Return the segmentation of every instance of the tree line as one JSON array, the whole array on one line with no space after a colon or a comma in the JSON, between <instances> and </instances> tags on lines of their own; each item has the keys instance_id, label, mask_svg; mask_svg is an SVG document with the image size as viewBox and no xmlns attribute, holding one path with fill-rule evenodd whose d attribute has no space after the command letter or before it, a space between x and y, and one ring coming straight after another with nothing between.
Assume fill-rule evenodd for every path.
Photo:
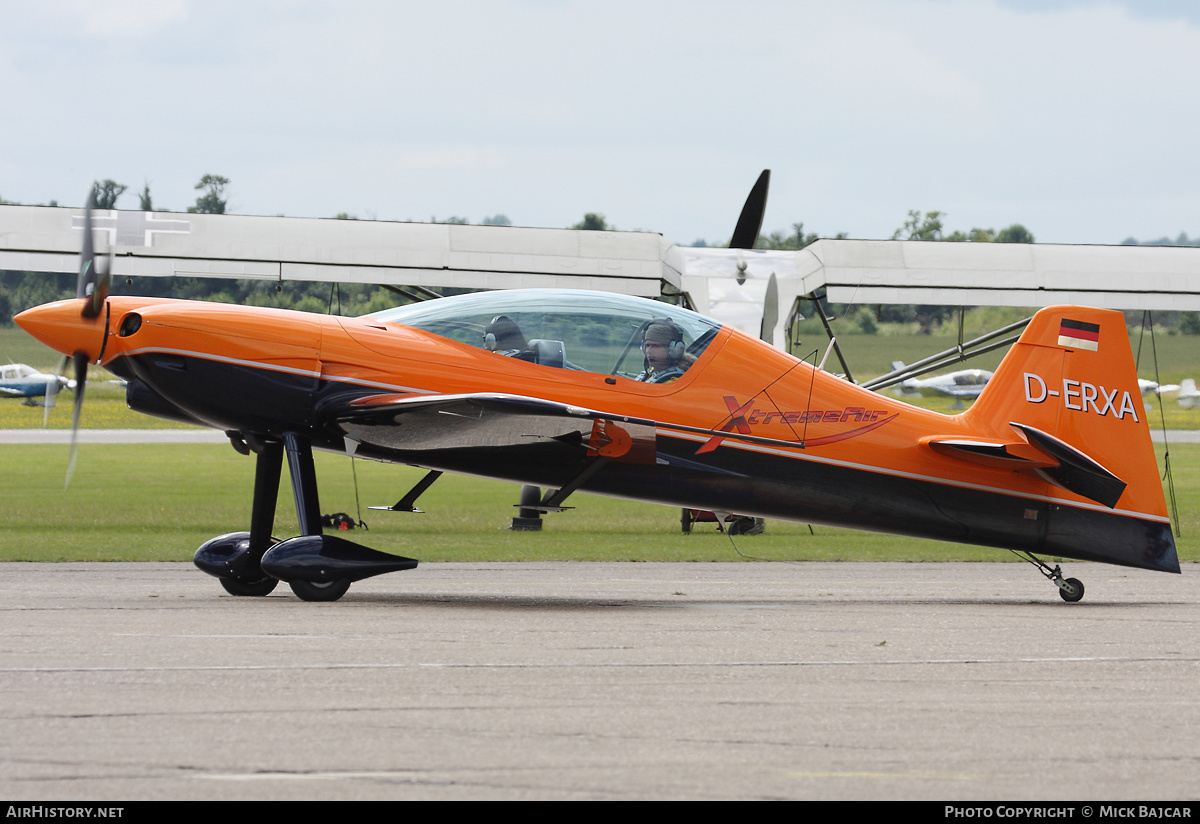
<instances>
[{"instance_id":1,"label":"tree line","mask_svg":"<svg viewBox=\"0 0 1200 824\"><path fill-rule=\"evenodd\" d=\"M209 214L225 214L227 202L224 191L229 184L229 179L219 175L204 174L194 188L201 191L194 204L186 208L188 213ZM92 190L92 201L96 208L107 210L115 209L117 199L127 190L127 186L109 179L94 182ZM138 195L140 211L155 211L148 181Z\"/></svg>"},{"instance_id":2,"label":"tree line","mask_svg":"<svg viewBox=\"0 0 1200 824\"><path fill-rule=\"evenodd\" d=\"M225 189L229 184L230 180L220 175L204 174L194 188L202 191L194 204L185 210L189 213L214 214L224 214L227 206ZM127 191L128 187L111 179L102 181L94 181L90 193L90 199L95 208L106 210L115 209L117 200ZM140 211L155 211L148 181L138 195ZM23 205L14 201L10 201L0 197L0 205ZM29 204L56 207L60 205L55 199L45 204Z\"/></svg>"}]
</instances>

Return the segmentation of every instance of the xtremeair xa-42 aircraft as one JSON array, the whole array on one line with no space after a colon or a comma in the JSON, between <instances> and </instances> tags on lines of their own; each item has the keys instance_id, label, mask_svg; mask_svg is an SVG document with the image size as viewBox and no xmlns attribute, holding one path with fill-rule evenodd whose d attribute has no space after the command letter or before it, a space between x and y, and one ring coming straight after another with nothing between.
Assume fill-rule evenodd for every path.
<instances>
[{"instance_id":1,"label":"xtremeair xa-42 aircraft","mask_svg":"<svg viewBox=\"0 0 1200 824\"><path fill-rule=\"evenodd\" d=\"M1048 555L1177 573L1179 565L1122 313L1078 306L1054 306L1038 311L971 408L957 416L934 413L860 387L718 322L665 303L601 292L519 289L442 298L358 318L180 300L108 296L107 276L97 276L88 222L76 298L32 308L15 318L28 333L75 360L77 421L89 363L100 364L126 380L129 407L148 414L223 430L240 451L257 454L250 530L215 537L198 549L194 561L234 595L266 595L282 579L304 600L336 601L354 581L418 564L322 532L313 448L428 468L430 474L390 509L411 511L417 496L445 470L549 488L539 508L554 511L576 490L689 508L885 532L1010 549L1038 566L1067 602L1081 599L1084 585L1037 557ZM271 534L284 457L290 472L301 535L277 542Z\"/></svg>"}]
</instances>

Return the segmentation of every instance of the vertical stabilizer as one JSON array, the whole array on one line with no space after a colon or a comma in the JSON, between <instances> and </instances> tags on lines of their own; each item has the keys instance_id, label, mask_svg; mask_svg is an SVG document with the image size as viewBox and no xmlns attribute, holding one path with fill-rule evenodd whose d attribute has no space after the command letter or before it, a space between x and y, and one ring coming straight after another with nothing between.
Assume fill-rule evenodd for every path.
<instances>
[{"instance_id":1,"label":"vertical stabilizer","mask_svg":"<svg viewBox=\"0 0 1200 824\"><path fill-rule=\"evenodd\" d=\"M1027 428L1046 434L1099 465L1126 485L1116 502L1104 501L1110 507L1165 518L1167 512L1124 318L1121 312L1071 306L1054 306L1039 311L1007 355L973 407L962 415L978 433L1010 439L1015 430L1023 440L1031 441Z\"/></svg>"}]
</instances>

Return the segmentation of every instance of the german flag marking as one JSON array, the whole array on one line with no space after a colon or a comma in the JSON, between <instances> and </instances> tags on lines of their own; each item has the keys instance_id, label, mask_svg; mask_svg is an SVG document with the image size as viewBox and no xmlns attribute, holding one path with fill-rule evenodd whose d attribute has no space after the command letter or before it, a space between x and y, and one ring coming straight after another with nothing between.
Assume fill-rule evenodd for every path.
<instances>
[{"instance_id":1,"label":"german flag marking","mask_svg":"<svg viewBox=\"0 0 1200 824\"><path fill-rule=\"evenodd\" d=\"M1058 340L1058 345L1067 347L1098 351L1100 325L1092 323L1063 318L1060 324Z\"/></svg>"}]
</instances>

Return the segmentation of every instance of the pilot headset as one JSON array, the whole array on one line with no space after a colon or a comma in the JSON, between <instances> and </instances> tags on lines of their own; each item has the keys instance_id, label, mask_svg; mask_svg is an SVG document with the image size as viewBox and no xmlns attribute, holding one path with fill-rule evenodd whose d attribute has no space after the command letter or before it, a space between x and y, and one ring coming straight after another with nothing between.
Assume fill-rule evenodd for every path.
<instances>
[{"instance_id":1,"label":"pilot headset","mask_svg":"<svg viewBox=\"0 0 1200 824\"><path fill-rule=\"evenodd\" d=\"M664 344L667 348L668 357L671 363L676 363L682 358L686 350L686 346L683 340L683 330L679 325L666 318L655 318L649 322L643 335L643 348L647 339ZM651 336L652 331L658 327L663 328L670 336L669 340L659 340L660 337L665 337L661 333Z\"/></svg>"},{"instance_id":2,"label":"pilot headset","mask_svg":"<svg viewBox=\"0 0 1200 824\"><path fill-rule=\"evenodd\" d=\"M499 331L502 335L511 336L516 329L515 321L504 315L494 317L485 329L484 338L484 347L489 351L496 351L497 345L497 339L496 332Z\"/></svg>"}]
</instances>

